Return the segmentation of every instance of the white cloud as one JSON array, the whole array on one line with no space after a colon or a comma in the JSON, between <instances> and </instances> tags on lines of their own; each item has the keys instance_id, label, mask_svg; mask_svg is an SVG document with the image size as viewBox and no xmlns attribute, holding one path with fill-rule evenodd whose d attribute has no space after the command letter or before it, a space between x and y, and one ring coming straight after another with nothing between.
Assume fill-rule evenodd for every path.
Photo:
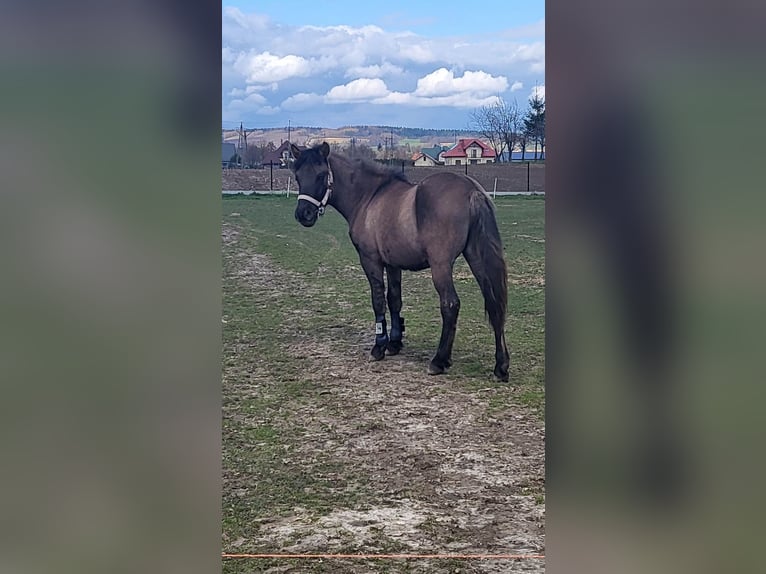
<instances>
[{"instance_id":1,"label":"white cloud","mask_svg":"<svg viewBox=\"0 0 766 574\"><path fill-rule=\"evenodd\" d=\"M242 98L253 93L260 92L268 90L275 91L279 88L277 83L273 83L271 84L264 84L248 85L245 89L237 88L233 88L229 93L229 95L235 98Z\"/></svg>"},{"instance_id":2,"label":"white cloud","mask_svg":"<svg viewBox=\"0 0 766 574\"><path fill-rule=\"evenodd\" d=\"M352 81L344 85L336 86L329 90L324 98L327 103L345 103L355 101L363 101L386 96L388 93L388 88L383 80L376 78L361 78Z\"/></svg>"},{"instance_id":3,"label":"white cloud","mask_svg":"<svg viewBox=\"0 0 766 574\"><path fill-rule=\"evenodd\" d=\"M416 43L409 46L403 45L400 50L400 57L410 60L417 63L430 63L438 60L434 52L431 48L430 42L424 42L422 43Z\"/></svg>"},{"instance_id":4,"label":"white cloud","mask_svg":"<svg viewBox=\"0 0 766 574\"><path fill-rule=\"evenodd\" d=\"M496 96L491 96L483 97L468 93L461 93L444 96L430 97L422 97L418 96L413 93L391 92L387 96L373 100L371 103L376 104L408 105L419 107L437 107L439 106L461 108L474 108L487 105L491 105L495 103L500 99Z\"/></svg>"},{"instance_id":5,"label":"white cloud","mask_svg":"<svg viewBox=\"0 0 766 574\"><path fill-rule=\"evenodd\" d=\"M545 86L544 84L542 85L536 86L532 88L529 95L529 99L532 99L536 94L540 96L544 101L545 97Z\"/></svg>"},{"instance_id":6,"label":"white cloud","mask_svg":"<svg viewBox=\"0 0 766 574\"><path fill-rule=\"evenodd\" d=\"M510 54L510 62L514 63L517 62L527 64L530 72L537 73L543 73L545 69L545 46L544 42L535 42L526 44L518 44Z\"/></svg>"},{"instance_id":7,"label":"white cloud","mask_svg":"<svg viewBox=\"0 0 766 574\"><path fill-rule=\"evenodd\" d=\"M246 97L233 99L225 107L222 112L222 119L226 121L241 120L245 115L252 114L270 114L277 113L279 110L270 106L267 99L261 93L252 93Z\"/></svg>"},{"instance_id":8,"label":"white cloud","mask_svg":"<svg viewBox=\"0 0 766 574\"><path fill-rule=\"evenodd\" d=\"M440 69L419 79L416 88L413 92L390 91L384 81L378 78L361 78L342 85L335 86L323 95L312 93L300 93L286 99L281 105L282 109L292 111L308 109L321 103L329 104L358 103L366 102L381 105L406 105L420 107L430 107L441 106L461 108L472 108L493 104L499 99L496 94L507 88L507 80L503 77L494 77L481 71L477 72L468 71L461 77L455 78L453 73L444 69Z\"/></svg>"},{"instance_id":9,"label":"white cloud","mask_svg":"<svg viewBox=\"0 0 766 574\"><path fill-rule=\"evenodd\" d=\"M355 66L346 71L345 77L373 78L401 74L405 71L402 68L385 61L379 65L377 64L365 66Z\"/></svg>"},{"instance_id":10,"label":"white cloud","mask_svg":"<svg viewBox=\"0 0 766 574\"><path fill-rule=\"evenodd\" d=\"M305 77L310 75L312 68L310 62L301 56L291 55L280 57L267 52L259 53L240 54L234 63L234 67L244 75L248 83L267 83L278 82L293 77Z\"/></svg>"},{"instance_id":11,"label":"white cloud","mask_svg":"<svg viewBox=\"0 0 766 574\"><path fill-rule=\"evenodd\" d=\"M466 71L462 77L455 77L453 72L443 67L417 80L415 94L419 96L443 96L458 93L469 93L487 95L494 93L504 92L508 87L508 80L503 76L493 76L483 71Z\"/></svg>"},{"instance_id":12,"label":"white cloud","mask_svg":"<svg viewBox=\"0 0 766 574\"><path fill-rule=\"evenodd\" d=\"M324 99L321 95L310 93L299 93L289 97L282 102L281 107L282 109L290 111L298 111L307 109L323 103Z\"/></svg>"},{"instance_id":13,"label":"white cloud","mask_svg":"<svg viewBox=\"0 0 766 574\"><path fill-rule=\"evenodd\" d=\"M232 100L229 106L230 108L251 109L267 104L267 101L265 97L259 93L252 93L244 98L240 98Z\"/></svg>"},{"instance_id":14,"label":"white cloud","mask_svg":"<svg viewBox=\"0 0 766 574\"><path fill-rule=\"evenodd\" d=\"M516 91L523 89L523 83L519 81L515 81L511 86L510 88L511 92Z\"/></svg>"}]
</instances>

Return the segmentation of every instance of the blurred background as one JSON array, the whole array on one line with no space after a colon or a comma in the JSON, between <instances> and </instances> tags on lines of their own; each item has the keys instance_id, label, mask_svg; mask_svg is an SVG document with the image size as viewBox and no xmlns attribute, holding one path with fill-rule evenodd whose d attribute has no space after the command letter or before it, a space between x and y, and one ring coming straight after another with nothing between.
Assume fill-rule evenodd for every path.
<instances>
[{"instance_id":1,"label":"blurred background","mask_svg":"<svg viewBox=\"0 0 766 574\"><path fill-rule=\"evenodd\" d=\"M2 464L0 568L3 572L159 572L217 571L220 567L220 294L219 265L220 13L218 6L199 7L180 2L5 2L0 23L1 123L0 139L0 274L0 378L3 382L0 421Z\"/></svg>"},{"instance_id":2,"label":"blurred background","mask_svg":"<svg viewBox=\"0 0 766 574\"><path fill-rule=\"evenodd\" d=\"M639 2L590 1L546 3L548 154L546 221L547 303L547 566L551 572L681 572L760 571L757 540L763 540L763 415L762 330L765 318L763 249L766 244L762 163L766 77L762 57L765 7L739 1L714 6L685 1Z\"/></svg>"}]
</instances>

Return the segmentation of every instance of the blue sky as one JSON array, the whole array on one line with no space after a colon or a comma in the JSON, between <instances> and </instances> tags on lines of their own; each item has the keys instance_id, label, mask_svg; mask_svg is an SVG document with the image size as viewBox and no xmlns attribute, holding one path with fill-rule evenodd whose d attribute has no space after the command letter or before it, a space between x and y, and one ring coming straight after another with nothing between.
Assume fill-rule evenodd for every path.
<instances>
[{"instance_id":1,"label":"blue sky","mask_svg":"<svg viewBox=\"0 0 766 574\"><path fill-rule=\"evenodd\" d=\"M544 92L544 0L482 4L482 9L471 11L468 3L388 0L384 2L315 0L307 1L224 0L222 61L223 69L222 102L222 126L270 127L298 125L325 127L372 124L451 129L468 127L470 112L497 99L516 100L523 106L533 90Z\"/></svg>"}]
</instances>

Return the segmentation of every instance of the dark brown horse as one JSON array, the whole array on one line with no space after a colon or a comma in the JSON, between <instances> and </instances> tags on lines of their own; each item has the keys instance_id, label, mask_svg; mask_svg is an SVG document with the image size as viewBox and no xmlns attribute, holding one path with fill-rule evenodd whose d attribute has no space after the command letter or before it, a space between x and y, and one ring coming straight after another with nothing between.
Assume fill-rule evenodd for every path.
<instances>
[{"instance_id":1,"label":"dark brown horse","mask_svg":"<svg viewBox=\"0 0 766 574\"><path fill-rule=\"evenodd\" d=\"M443 374L451 364L451 355L460 305L452 277L454 262L462 252L478 282L485 300L485 311L494 330L496 351L495 377L508 381L509 355L505 342L504 329L507 301L507 274L502 245L491 200L477 181L469 177L449 172L431 175L416 185L406 180L404 176L377 164L330 153L329 145L324 143L303 151L292 144L293 166L300 193L294 217L305 227L313 226L328 204L333 207L348 221L350 237L359 254L361 264L370 284L375 321L375 343L370 354L374 360L384 359L386 351L393 355L401 351L404 326L401 316L401 271L431 269L432 279L439 296L443 325L438 349L429 366L429 374ZM391 314L391 331L389 336L385 318L386 300ZM387 294L384 285L384 268L388 278Z\"/></svg>"}]
</instances>

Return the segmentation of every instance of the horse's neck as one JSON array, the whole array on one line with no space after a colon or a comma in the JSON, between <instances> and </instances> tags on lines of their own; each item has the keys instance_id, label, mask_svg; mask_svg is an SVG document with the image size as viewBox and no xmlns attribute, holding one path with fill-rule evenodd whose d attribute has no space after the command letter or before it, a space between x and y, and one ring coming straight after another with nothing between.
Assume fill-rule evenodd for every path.
<instances>
[{"instance_id":1,"label":"horse's neck","mask_svg":"<svg viewBox=\"0 0 766 574\"><path fill-rule=\"evenodd\" d=\"M356 167L352 161L347 158L335 155L330 157L330 167L333 172L334 185L330 203L351 225L359 212L363 210L367 202L379 183L379 176L357 173L353 185L351 180ZM364 179L364 184L360 185L361 179ZM358 169L365 169L361 165Z\"/></svg>"}]
</instances>

